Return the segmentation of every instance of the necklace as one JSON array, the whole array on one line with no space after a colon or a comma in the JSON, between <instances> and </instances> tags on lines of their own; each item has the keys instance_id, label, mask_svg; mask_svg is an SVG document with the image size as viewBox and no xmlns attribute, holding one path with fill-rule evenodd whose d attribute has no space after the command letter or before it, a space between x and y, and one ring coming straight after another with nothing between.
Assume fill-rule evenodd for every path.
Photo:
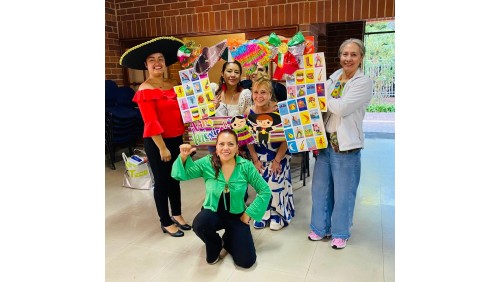
<instances>
[{"instance_id":1,"label":"necklace","mask_svg":"<svg viewBox=\"0 0 500 282\"><path fill-rule=\"evenodd\" d=\"M225 105L224 105L226 112L225 116L229 116L229 109L228 107L230 104L227 103L227 101L226 92L224 92L224 101ZM234 97L238 94L234 93L233 94L230 100L231 106L234 100Z\"/></svg>"},{"instance_id":2,"label":"necklace","mask_svg":"<svg viewBox=\"0 0 500 282\"><path fill-rule=\"evenodd\" d=\"M238 94L234 93L233 93L231 97L231 101L230 99L231 104L233 103L234 99L234 97ZM225 91L224 96L224 100L226 104L226 105L230 105L227 103L226 94L227 94Z\"/></svg>"}]
</instances>

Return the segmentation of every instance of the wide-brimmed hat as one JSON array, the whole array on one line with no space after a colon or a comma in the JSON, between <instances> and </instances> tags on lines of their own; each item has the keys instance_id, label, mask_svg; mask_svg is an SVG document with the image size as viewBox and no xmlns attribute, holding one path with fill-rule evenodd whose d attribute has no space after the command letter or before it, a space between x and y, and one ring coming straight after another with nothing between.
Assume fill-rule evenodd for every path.
<instances>
[{"instance_id":1,"label":"wide-brimmed hat","mask_svg":"<svg viewBox=\"0 0 500 282\"><path fill-rule=\"evenodd\" d=\"M161 53L164 55L166 67L178 61L177 52L180 47L184 45L183 41L177 38L173 37L158 37L133 47L127 50L121 57L119 63L121 65L133 69L142 70L146 70L145 62L147 57L152 54L157 53Z\"/></svg>"}]
</instances>

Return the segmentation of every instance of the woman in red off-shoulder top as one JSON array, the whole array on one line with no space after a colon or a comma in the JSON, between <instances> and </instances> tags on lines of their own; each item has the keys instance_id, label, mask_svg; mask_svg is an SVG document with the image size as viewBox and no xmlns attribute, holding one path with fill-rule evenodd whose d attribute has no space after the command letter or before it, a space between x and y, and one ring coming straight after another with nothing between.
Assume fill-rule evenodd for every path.
<instances>
[{"instance_id":1,"label":"woman in red off-shoulder top","mask_svg":"<svg viewBox=\"0 0 500 282\"><path fill-rule=\"evenodd\" d=\"M183 230L190 230L191 226L183 219L181 211L181 195L179 182L171 177L172 164L179 154L179 147L183 142L183 135L185 130L176 94L173 89L174 83L164 77L167 65L176 61L176 51L182 44L182 40L177 44L176 38L167 38L163 37L146 42L133 48L122 56L120 63L125 66L138 69L147 69L149 73L148 79L141 84L133 99L138 104L144 123L144 146L151 168L154 179L154 197L163 232L175 237L180 237L184 235ZM171 207L172 218L169 213L169 202ZM171 60L174 55L175 60ZM142 65L140 61L142 57Z\"/></svg>"}]
</instances>

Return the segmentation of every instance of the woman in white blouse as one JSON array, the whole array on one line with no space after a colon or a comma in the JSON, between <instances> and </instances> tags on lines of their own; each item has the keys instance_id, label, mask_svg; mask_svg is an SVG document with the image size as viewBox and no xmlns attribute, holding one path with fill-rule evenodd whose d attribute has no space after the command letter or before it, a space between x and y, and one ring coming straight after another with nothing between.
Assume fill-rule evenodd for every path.
<instances>
[{"instance_id":1,"label":"woman in white blouse","mask_svg":"<svg viewBox=\"0 0 500 282\"><path fill-rule=\"evenodd\" d=\"M241 115L252 105L251 91L242 87L241 83L242 65L237 61L229 61L223 64L220 80L218 85L215 83L211 83L212 90L215 94L214 105L215 103L216 111L215 116L217 117L224 116L233 117L237 115Z\"/></svg>"}]
</instances>

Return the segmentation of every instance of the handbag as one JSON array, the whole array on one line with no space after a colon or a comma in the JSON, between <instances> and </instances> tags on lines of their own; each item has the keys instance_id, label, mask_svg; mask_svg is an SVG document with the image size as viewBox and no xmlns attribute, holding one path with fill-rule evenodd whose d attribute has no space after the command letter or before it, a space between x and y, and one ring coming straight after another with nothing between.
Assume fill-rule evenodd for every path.
<instances>
[{"instance_id":1,"label":"handbag","mask_svg":"<svg viewBox=\"0 0 500 282\"><path fill-rule=\"evenodd\" d=\"M126 167L124 175L122 187L138 189L153 189L154 185L154 182L149 164L146 159L136 155L130 156L132 157L127 157L125 153L121 153ZM140 151L139 149L134 151Z\"/></svg>"}]
</instances>

